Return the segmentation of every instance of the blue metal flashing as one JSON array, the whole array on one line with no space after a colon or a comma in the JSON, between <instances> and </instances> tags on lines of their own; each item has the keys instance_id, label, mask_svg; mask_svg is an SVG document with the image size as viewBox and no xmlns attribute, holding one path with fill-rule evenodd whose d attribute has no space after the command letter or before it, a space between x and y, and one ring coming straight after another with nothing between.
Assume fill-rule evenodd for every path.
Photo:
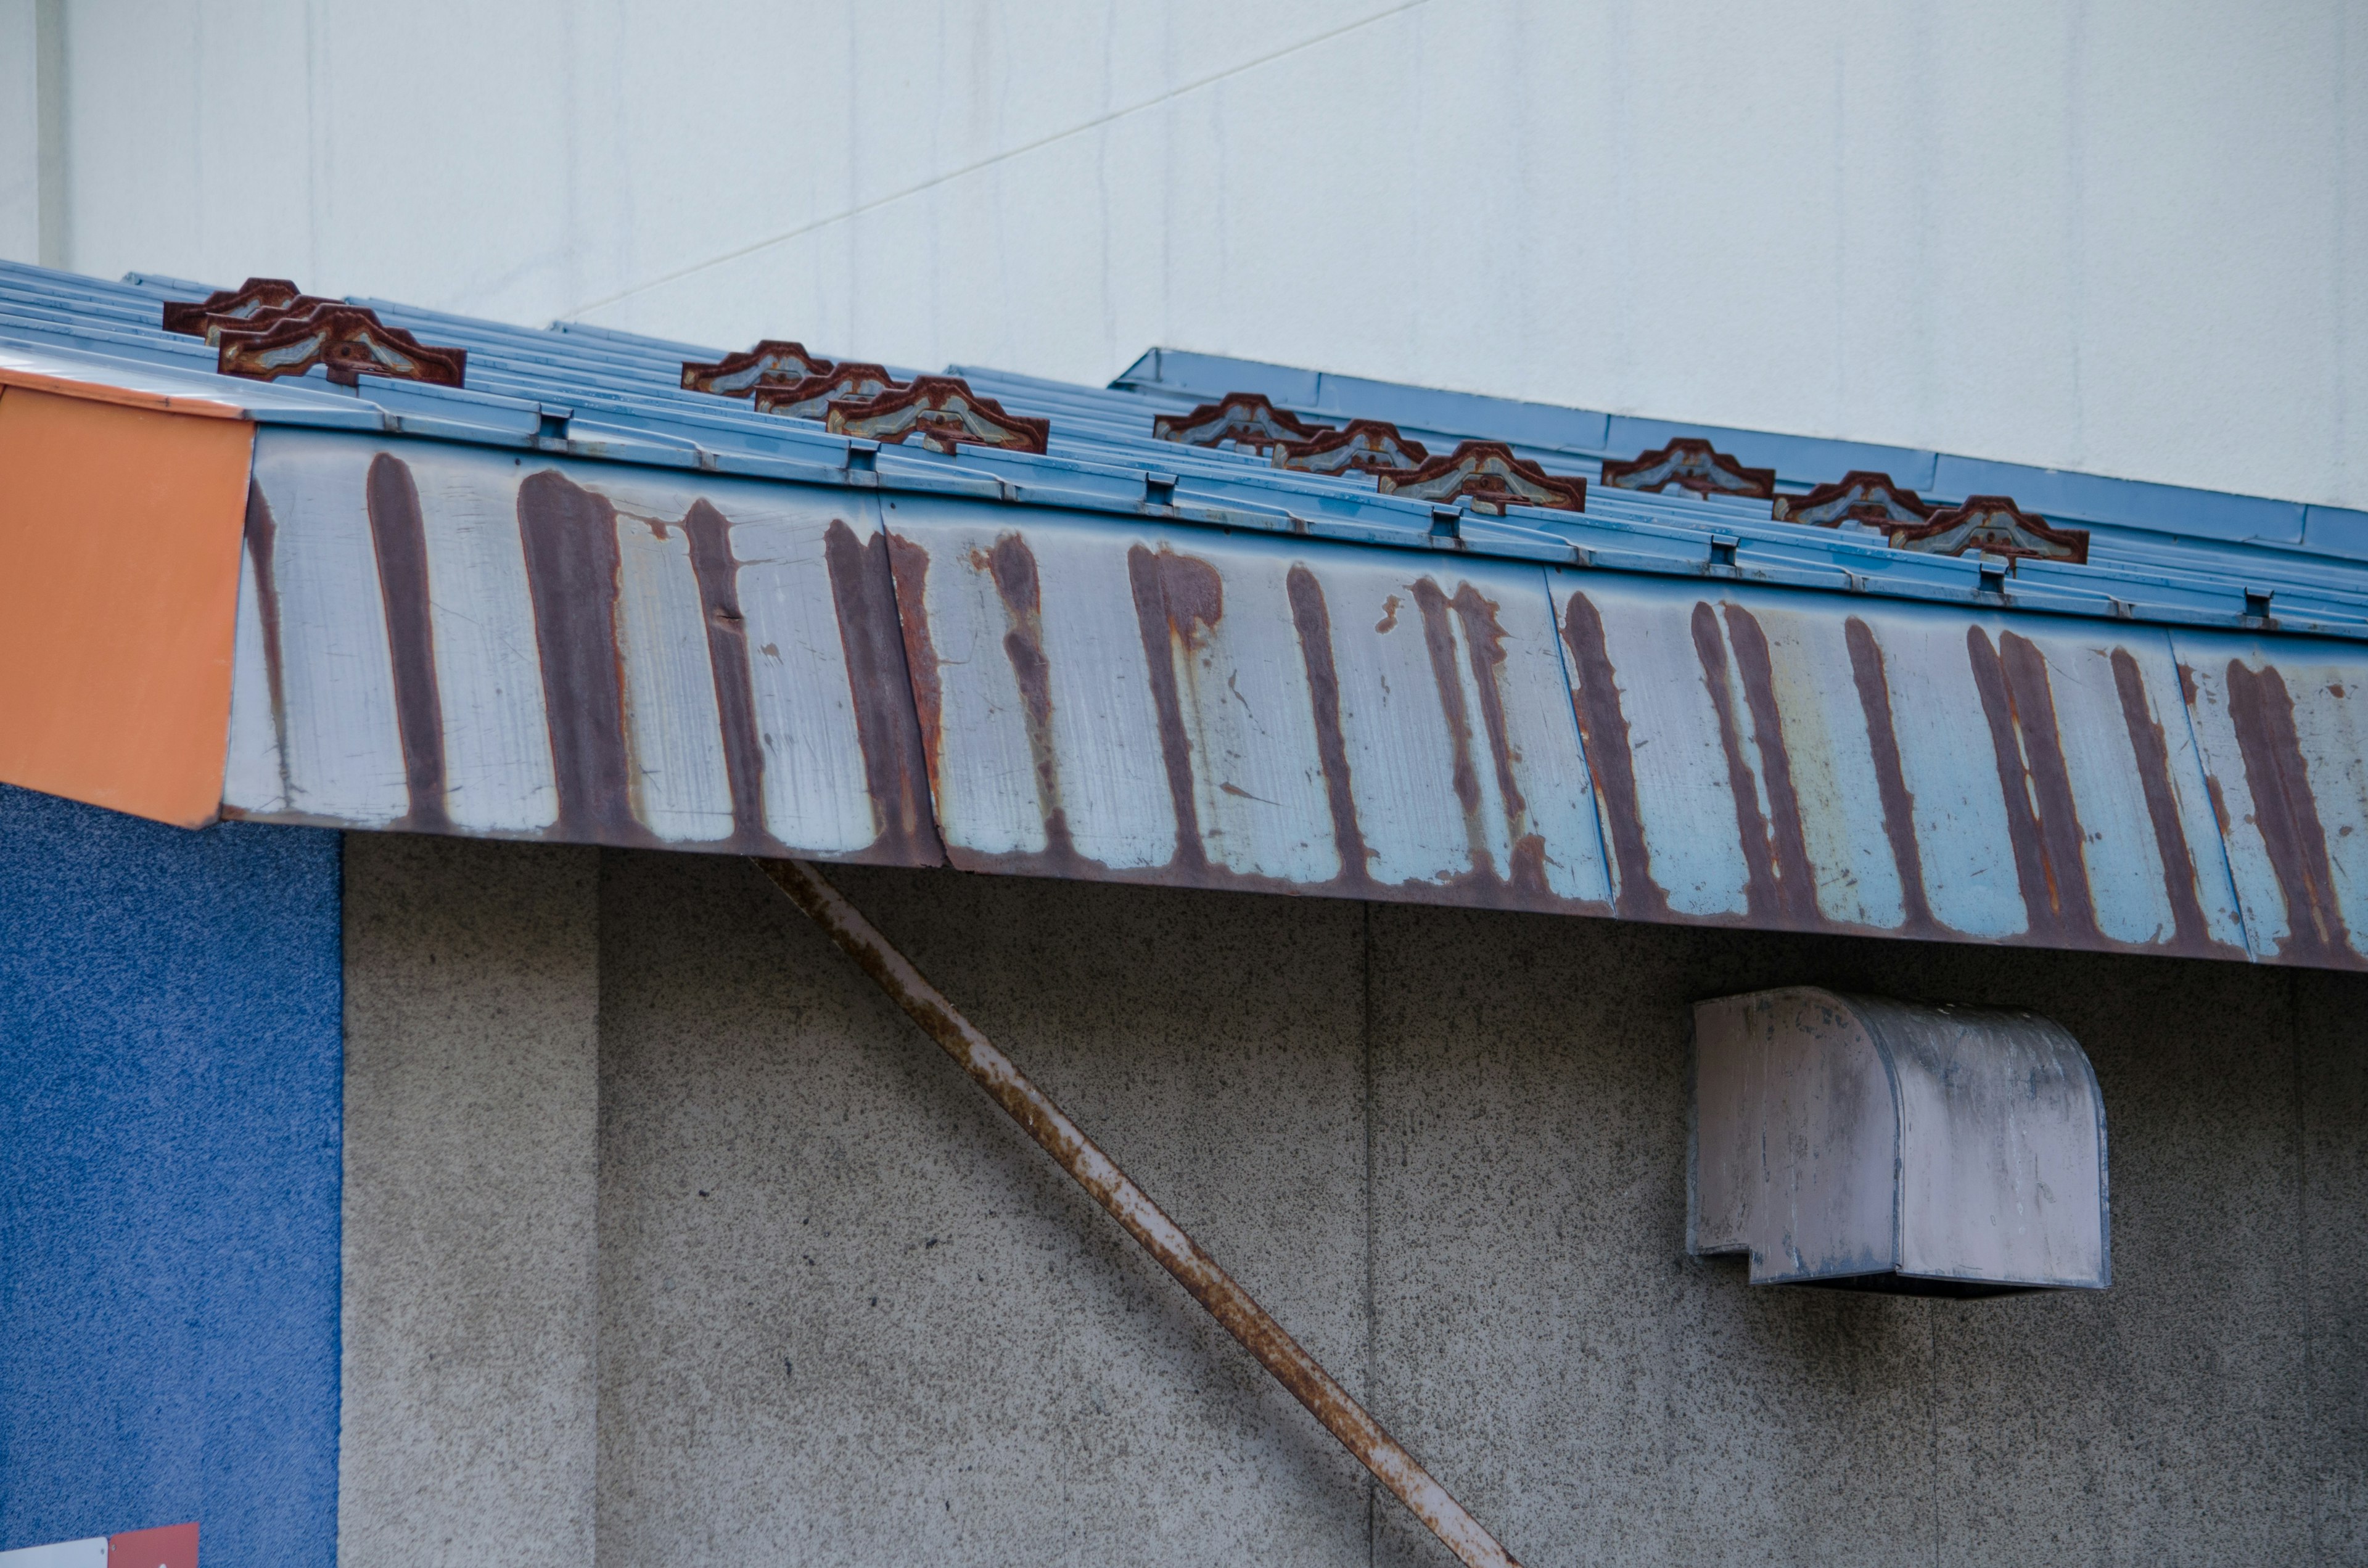
<instances>
[{"instance_id":1,"label":"blue metal flashing","mask_svg":"<svg viewBox=\"0 0 2368 1568\"><path fill-rule=\"evenodd\" d=\"M1748 464L1775 468L1785 486L1805 488L1855 469L1884 471L1907 488L1952 498L1979 494L2011 494L2028 508L2078 525L2117 524L2151 532L2231 542L2307 542L2316 550L2368 561L2368 512L2081 473L1898 447L1565 408L1304 370L1256 361L1169 349L1153 349L1119 375L1112 386L1201 401L1233 390L1258 391L1315 418L1385 418L1409 429L1473 435L1508 431L1513 438L1588 458L1627 457L1679 436L1703 436ZM2319 536L2308 538L2306 519Z\"/></svg>"},{"instance_id":2,"label":"blue metal flashing","mask_svg":"<svg viewBox=\"0 0 2368 1568\"><path fill-rule=\"evenodd\" d=\"M271 330L400 332L466 354L465 387L382 379L355 358L268 383L212 374L200 341L161 332L160 290L0 267L0 370L204 395L257 422L234 637L223 814L281 823L612 844L2045 947L2368 968L2368 561L2311 549L2350 520L2283 503L1968 462L1941 454L1676 426L1159 351L1110 389L964 367L928 395L991 399L1017 418L968 424L951 449L849 438L845 423L897 417L896 394L804 420L682 385L686 360L723 354L613 332L526 330L380 302L288 305ZM1855 466L1881 468L1944 506L1977 483L2020 502L1949 517L1893 489L1873 521L1822 528L1777 517L1777 501ZM1242 447L1322 419L1396 419L1391 472L1315 474ZM1479 459L1449 448L1485 436L1500 487L1441 501L1382 488ZM1156 438L1157 422L1239 392L1268 398L1210 425L1244 439L1209 449ZM1895 524L2044 553L2018 559L1903 549ZM1720 494L1622 488L1676 472Z\"/></svg>"},{"instance_id":3,"label":"blue metal flashing","mask_svg":"<svg viewBox=\"0 0 2368 1568\"><path fill-rule=\"evenodd\" d=\"M2368 514L1996 463L1906 449L1674 423L1444 392L1161 348L1145 355L1108 390L1074 386L963 366L954 371L1015 413L1053 419L1047 454L901 449L860 472L844 437L678 385L681 360L718 350L597 328L528 329L362 299L386 323L470 352L467 389L399 383L364 375L350 390L313 373L267 384L215 376L205 343L160 331L158 302L193 295L198 286L141 275L118 284L0 264L0 358L35 357L95 379L134 371L237 406L259 422L524 448L587 459L882 489L962 494L1434 549L1429 507L1376 493L1371 477L1278 471L1254 455L1188 449L1150 437L1150 418L1234 390L1253 391L1316 419L1383 418L1443 449L1463 437L1499 439L1550 472L1589 477L1603 459L1700 434L1794 490L1871 467L1932 496L2010 493L2027 508L2092 530L2089 564L2042 570L2026 562L1988 598L1973 566L1840 543L1827 531L1773 521L1764 502L1595 490L1583 519L1514 506L1501 522L1464 527L1458 550L1633 572L1719 575L1722 538L1738 537L1733 567L1750 582L2044 613L2341 637L2368 637ZM1178 476L1171 512L1146 499L1160 473Z\"/></svg>"}]
</instances>

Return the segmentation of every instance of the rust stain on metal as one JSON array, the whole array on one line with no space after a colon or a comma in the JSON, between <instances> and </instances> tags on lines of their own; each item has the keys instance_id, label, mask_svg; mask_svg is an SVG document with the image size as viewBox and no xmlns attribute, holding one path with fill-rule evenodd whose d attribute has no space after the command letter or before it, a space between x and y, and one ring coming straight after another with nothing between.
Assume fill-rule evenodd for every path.
<instances>
[{"instance_id":1,"label":"rust stain on metal","mask_svg":"<svg viewBox=\"0 0 2368 1568\"><path fill-rule=\"evenodd\" d=\"M2292 697L2278 668L2270 665L2256 672L2232 657L2226 670L2228 712L2239 747L2254 809L2252 817L2286 905L2289 931L2278 952L2283 960L2324 967L2358 968L2361 963L2341 917L2325 833L2310 787L2307 766L2294 725Z\"/></svg>"},{"instance_id":2,"label":"rust stain on metal","mask_svg":"<svg viewBox=\"0 0 2368 1568\"><path fill-rule=\"evenodd\" d=\"M1367 846L1357 813L1341 718L1339 686L1332 642L1328 608L1319 582L1304 564L1293 563L1286 577L1286 591L1308 679L1319 762L1345 886L1367 885L1373 851Z\"/></svg>"},{"instance_id":3,"label":"rust stain on metal","mask_svg":"<svg viewBox=\"0 0 2368 1568\"><path fill-rule=\"evenodd\" d=\"M1224 1270L1140 1188L809 864L764 859L758 867L1103 1208L1235 1338L1468 1568L1518 1568L1511 1555Z\"/></svg>"},{"instance_id":4,"label":"rust stain on metal","mask_svg":"<svg viewBox=\"0 0 2368 1568\"><path fill-rule=\"evenodd\" d=\"M518 516L529 586L559 802L553 837L565 841L641 845L655 842L631 810L631 767L624 728L623 688L614 617L621 565L614 507L607 498L579 485L553 469L528 474L518 493Z\"/></svg>"},{"instance_id":5,"label":"rust stain on metal","mask_svg":"<svg viewBox=\"0 0 2368 1568\"><path fill-rule=\"evenodd\" d=\"M943 790L940 773L943 708L942 675L927 611L926 588L929 560L926 548L893 532L885 535L910 684L914 699L927 775L934 797Z\"/></svg>"},{"instance_id":6,"label":"rust stain on metal","mask_svg":"<svg viewBox=\"0 0 2368 1568\"><path fill-rule=\"evenodd\" d=\"M930 803L920 728L915 709L886 536L875 533L867 546L843 519L834 518L825 532L825 549L867 784L882 835L863 858L906 865L941 865L944 854Z\"/></svg>"},{"instance_id":7,"label":"rust stain on metal","mask_svg":"<svg viewBox=\"0 0 2368 1568\"><path fill-rule=\"evenodd\" d=\"M762 785L764 765L744 619L737 594L738 566L730 543L730 524L722 513L704 498L695 500L681 522L700 597L737 842L766 846L773 842L765 826Z\"/></svg>"},{"instance_id":8,"label":"rust stain on metal","mask_svg":"<svg viewBox=\"0 0 2368 1568\"><path fill-rule=\"evenodd\" d=\"M2125 648L2115 647L2110 661L2163 871L2165 891L2174 919L2174 937L2169 948L2179 952L2222 957L2242 957L2211 937L2200 899L2196 865L2180 824L2167 741L2161 724L2152 716L2140 668Z\"/></svg>"},{"instance_id":9,"label":"rust stain on metal","mask_svg":"<svg viewBox=\"0 0 2368 1568\"><path fill-rule=\"evenodd\" d=\"M1726 651L1720 639L1717 615L1708 602L1698 602L1691 618L1691 630L1705 684L1717 716L1746 868L1748 909L1751 919L1778 927L1805 927L1819 924L1814 878L1774 690L1771 660L1764 631L1748 611L1732 603L1725 607L1727 630L1759 755L1769 812L1763 815L1727 679Z\"/></svg>"},{"instance_id":10,"label":"rust stain on metal","mask_svg":"<svg viewBox=\"0 0 2368 1568\"><path fill-rule=\"evenodd\" d=\"M1990 733L2019 883L2032 936L2088 948L2108 945L2097 928L2081 847L2085 839L2072 798L2044 660L2035 644L2013 632L2002 632L1995 649L1983 627L1974 626L1966 633L1972 672Z\"/></svg>"},{"instance_id":11,"label":"rust stain on metal","mask_svg":"<svg viewBox=\"0 0 2368 1568\"><path fill-rule=\"evenodd\" d=\"M1224 616L1223 578L1211 563L1161 548L1156 552L1139 544L1130 547L1128 560L1130 585L1145 657L1178 832L1175 869L1181 873L1205 879L1211 869L1201 833L1191 772L1190 745L1175 670L1178 655L1188 661L1195 655L1202 628L1213 628Z\"/></svg>"},{"instance_id":12,"label":"rust stain on metal","mask_svg":"<svg viewBox=\"0 0 2368 1568\"><path fill-rule=\"evenodd\" d=\"M1472 725L1459 674L1446 597L1434 581L1425 576L1409 586L1422 621L1426 647L1452 752L1452 781L1464 824L1468 853L1474 870L1486 872L1494 869L1483 821L1481 792L1474 758Z\"/></svg>"},{"instance_id":13,"label":"rust stain on metal","mask_svg":"<svg viewBox=\"0 0 2368 1568\"><path fill-rule=\"evenodd\" d=\"M1902 757L1892 714L1886 671L1881 648L1867 622L1853 615L1846 620L1845 637L1851 661L1853 677L1865 722L1875 774L1884 828L1900 883L1903 913L1900 935L1936 938L1946 934L1930 913L1914 823L1914 796L1906 785Z\"/></svg>"},{"instance_id":14,"label":"rust stain on metal","mask_svg":"<svg viewBox=\"0 0 2368 1568\"><path fill-rule=\"evenodd\" d=\"M1002 643L1020 696L1046 844L1043 855L1049 868L1073 869L1077 858L1062 796L1059 760L1053 735L1050 666L1042 644L1041 583L1033 552L1019 533L1004 533L975 564L991 575L1005 608L1008 628Z\"/></svg>"},{"instance_id":15,"label":"rust stain on metal","mask_svg":"<svg viewBox=\"0 0 2368 1568\"><path fill-rule=\"evenodd\" d=\"M1668 921L1674 918L1666 892L1654 881L1634 778L1629 727L1622 711L1600 614L1584 593L1572 593L1561 631L1571 657L1574 709L1617 880L1614 911L1623 917Z\"/></svg>"},{"instance_id":16,"label":"rust stain on metal","mask_svg":"<svg viewBox=\"0 0 2368 1568\"><path fill-rule=\"evenodd\" d=\"M261 484L249 482L243 535L255 574L258 619L260 622L281 803L292 806L294 794L288 748L281 608L276 576L277 524Z\"/></svg>"},{"instance_id":17,"label":"rust stain on metal","mask_svg":"<svg viewBox=\"0 0 2368 1568\"><path fill-rule=\"evenodd\" d=\"M389 452L375 455L368 471L365 491L366 508L380 578L392 669L393 699L406 778L410 811L393 826L415 831L447 834L453 830L447 808L442 705L436 666L425 525L416 487L407 465Z\"/></svg>"},{"instance_id":18,"label":"rust stain on metal","mask_svg":"<svg viewBox=\"0 0 2368 1568\"><path fill-rule=\"evenodd\" d=\"M1519 756L1512 745L1503 691L1506 637L1497 605L1467 581L1461 583L1450 604L1462 626L1507 824L1509 860L1503 876L1508 886L1529 900L1552 900L1554 896L1544 879L1545 849L1543 836L1530 830L1527 801L1514 771Z\"/></svg>"}]
</instances>

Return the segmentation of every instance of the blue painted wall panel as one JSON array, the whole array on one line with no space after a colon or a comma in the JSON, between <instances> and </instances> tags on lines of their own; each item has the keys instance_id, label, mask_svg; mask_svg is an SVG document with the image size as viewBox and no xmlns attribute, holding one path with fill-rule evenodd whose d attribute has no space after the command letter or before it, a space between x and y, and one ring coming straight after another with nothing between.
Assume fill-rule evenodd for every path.
<instances>
[{"instance_id":1,"label":"blue painted wall panel","mask_svg":"<svg viewBox=\"0 0 2368 1568\"><path fill-rule=\"evenodd\" d=\"M0 785L0 1549L199 1519L206 1568L335 1562L338 1353L342 1057L339 836L317 830L230 824L195 834Z\"/></svg>"}]
</instances>

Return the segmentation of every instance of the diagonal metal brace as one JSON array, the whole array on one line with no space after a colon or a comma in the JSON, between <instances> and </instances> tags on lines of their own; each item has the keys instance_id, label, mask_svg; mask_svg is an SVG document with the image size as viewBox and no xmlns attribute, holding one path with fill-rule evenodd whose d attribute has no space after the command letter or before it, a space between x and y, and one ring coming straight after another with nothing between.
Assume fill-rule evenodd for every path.
<instances>
[{"instance_id":1,"label":"diagonal metal brace","mask_svg":"<svg viewBox=\"0 0 2368 1568\"><path fill-rule=\"evenodd\" d=\"M757 866L898 1004L964 1071L1120 1223L1359 1460L1469 1568L1519 1568L1511 1555L1235 1281L1160 1209L811 865L801 861L759 859Z\"/></svg>"}]
</instances>

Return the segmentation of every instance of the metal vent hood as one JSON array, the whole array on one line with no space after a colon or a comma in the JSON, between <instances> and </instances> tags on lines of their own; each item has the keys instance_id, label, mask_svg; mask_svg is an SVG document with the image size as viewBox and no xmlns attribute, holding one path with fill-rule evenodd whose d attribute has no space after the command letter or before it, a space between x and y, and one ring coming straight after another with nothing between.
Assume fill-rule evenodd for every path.
<instances>
[{"instance_id":1,"label":"metal vent hood","mask_svg":"<svg viewBox=\"0 0 2368 1568\"><path fill-rule=\"evenodd\" d=\"M2111 1279L2105 1120L2097 1079L2081 1048L2062 1027L2030 1013L1920 1006L1800 986L1704 1001L1696 1006L1688 1250L1696 1255L1747 1253L1752 1284L1810 1284L1959 1298L2037 1289L2105 1289Z\"/></svg>"}]
</instances>

